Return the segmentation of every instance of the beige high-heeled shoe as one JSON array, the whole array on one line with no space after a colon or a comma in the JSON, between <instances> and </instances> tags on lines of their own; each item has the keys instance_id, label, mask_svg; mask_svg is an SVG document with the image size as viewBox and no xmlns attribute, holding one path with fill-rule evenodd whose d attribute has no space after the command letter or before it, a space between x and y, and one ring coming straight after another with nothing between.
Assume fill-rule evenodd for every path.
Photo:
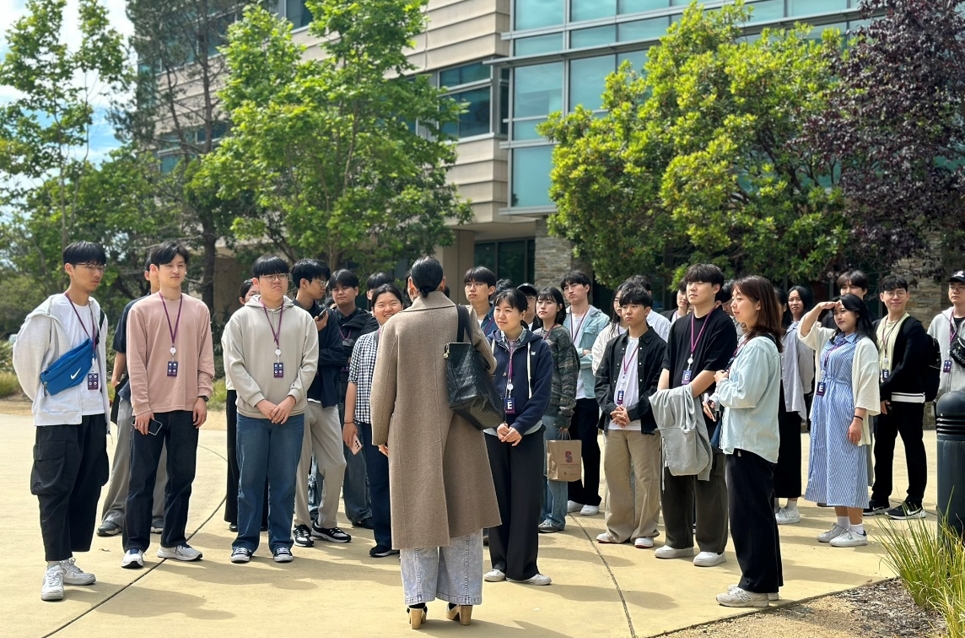
<instances>
[{"instance_id":1,"label":"beige high-heeled shoe","mask_svg":"<svg viewBox=\"0 0 965 638\"><path fill-rule=\"evenodd\" d=\"M464 626L471 625L472 605L458 605L447 609L446 615L449 620L459 620L460 624Z\"/></svg>"},{"instance_id":2,"label":"beige high-heeled shoe","mask_svg":"<svg viewBox=\"0 0 965 638\"><path fill-rule=\"evenodd\" d=\"M407 610L410 624L412 629L420 629L422 624L426 621L427 615L427 608L416 608L408 607Z\"/></svg>"}]
</instances>

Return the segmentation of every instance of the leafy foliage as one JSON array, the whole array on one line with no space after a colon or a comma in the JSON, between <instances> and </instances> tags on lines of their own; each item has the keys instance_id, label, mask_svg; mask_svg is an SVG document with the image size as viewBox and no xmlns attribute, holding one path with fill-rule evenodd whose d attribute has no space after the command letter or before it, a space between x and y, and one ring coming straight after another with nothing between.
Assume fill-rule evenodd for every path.
<instances>
[{"instance_id":1,"label":"leafy foliage","mask_svg":"<svg viewBox=\"0 0 965 638\"><path fill-rule=\"evenodd\" d=\"M315 17L309 32L321 39L322 59L302 59L303 50L291 40L291 25L259 7L246 7L243 19L231 27L224 55L231 72L221 96L235 128L215 154L206 157L204 171L223 197L236 197L250 187L261 209L276 213L235 221L234 230L243 238L269 237L287 257L315 256L325 258L333 268L350 261L364 272L390 268L403 258L419 256L453 240L446 220L467 221L471 213L447 180L447 169L455 162L455 150L439 127L457 118L460 108L430 85L426 76L409 76L414 69L403 52L425 27L424 1L372 0L363 3L319 0L306 3ZM409 124L416 122L429 134L421 137Z\"/></svg>"},{"instance_id":2,"label":"leafy foliage","mask_svg":"<svg viewBox=\"0 0 965 638\"><path fill-rule=\"evenodd\" d=\"M635 73L626 62L606 83L603 118L581 108L569 115L554 114L539 131L555 142L551 195L559 209L550 219L550 231L574 242L578 254L592 261L597 277L610 285L639 272L669 276L686 263L711 260L733 274L756 272L776 280L817 278L841 250L845 235L839 190L834 185L832 166L796 142L806 121L824 109L831 83L828 56L841 45L838 36L826 33L822 42L811 41L806 26L787 31L766 31L756 41L743 38L740 24L748 19L748 10L740 3L707 13L694 4L650 52L644 74Z\"/></svg>"},{"instance_id":3,"label":"leafy foliage","mask_svg":"<svg viewBox=\"0 0 965 638\"><path fill-rule=\"evenodd\" d=\"M965 24L961 0L864 0L861 5L866 15L884 11L884 16L859 29L850 50L832 52L832 70L842 81L831 93L825 110L812 120L806 140L827 161L840 161L840 184L845 197L850 253L884 269L907 257L926 258L926 266L937 268L936 236L960 253L965 217L960 213L965 186Z\"/></svg>"}]
</instances>

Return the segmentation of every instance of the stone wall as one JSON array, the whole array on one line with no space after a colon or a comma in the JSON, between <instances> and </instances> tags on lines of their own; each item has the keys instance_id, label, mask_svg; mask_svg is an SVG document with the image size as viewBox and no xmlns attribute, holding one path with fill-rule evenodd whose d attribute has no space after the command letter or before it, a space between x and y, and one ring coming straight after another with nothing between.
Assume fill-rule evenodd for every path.
<instances>
[{"instance_id":1,"label":"stone wall","mask_svg":"<svg viewBox=\"0 0 965 638\"><path fill-rule=\"evenodd\" d=\"M580 270L589 275L592 280L593 272L592 267L589 263L574 257L572 244L568 240L552 236L548 232L546 218L540 218L536 220L535 241L535 256L534 260L535 284L538 288L549 286L559 287L561 277L566 273L572 270ZM590 303L593 301L591 292Z\"/></svg>"}]
</instances>

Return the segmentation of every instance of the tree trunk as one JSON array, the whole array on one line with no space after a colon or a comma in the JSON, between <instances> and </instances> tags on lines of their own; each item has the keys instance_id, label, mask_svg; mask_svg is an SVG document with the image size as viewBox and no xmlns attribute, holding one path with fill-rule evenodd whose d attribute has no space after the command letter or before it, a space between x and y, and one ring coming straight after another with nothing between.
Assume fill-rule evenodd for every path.
<instances>
[{"instance_id":1,"label":"tree trunk","mask_svg":"<svg viewBox=\"0 0 965 638\"><path fill-rule=\"evenodd\" d=\"M210 313L214 317L214 281L217 250L217 234L215 230L213 220L208 216L202 216L201 222L203 254L203 267L201 285L201 292L202 300L208 308Z\"/></svg>"}]
</instances>

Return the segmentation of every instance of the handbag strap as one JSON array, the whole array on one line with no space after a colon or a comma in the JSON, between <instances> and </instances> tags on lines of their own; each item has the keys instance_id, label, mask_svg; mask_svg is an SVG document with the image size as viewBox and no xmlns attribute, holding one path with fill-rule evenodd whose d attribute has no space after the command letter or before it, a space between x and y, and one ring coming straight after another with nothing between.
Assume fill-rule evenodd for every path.
<instances>
[{"instance_id":1,"label":"handbag strap","mask_svg":"<svg viewBox=\"0 0 965 638\"><path fill-rule=\"evenodd\" d=\"M458 325L456 342L463 342L466 334L469 330L469 314L467 309L461 305L457 305Z\"/></svg>"}]
</instances>

